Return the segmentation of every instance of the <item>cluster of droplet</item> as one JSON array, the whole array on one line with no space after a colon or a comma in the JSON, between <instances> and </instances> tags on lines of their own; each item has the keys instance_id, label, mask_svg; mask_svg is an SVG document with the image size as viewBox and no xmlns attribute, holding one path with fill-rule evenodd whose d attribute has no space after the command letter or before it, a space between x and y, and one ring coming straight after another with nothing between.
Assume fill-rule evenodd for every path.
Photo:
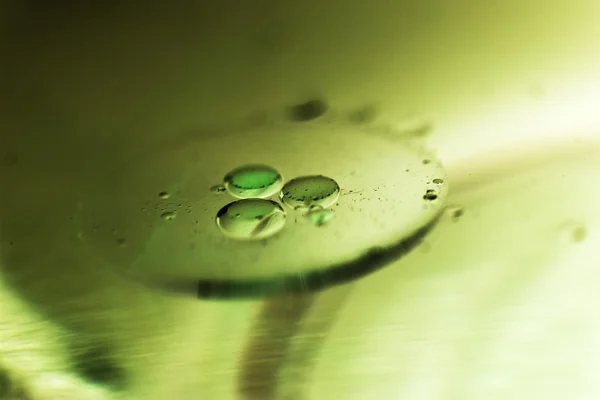
<instances>
[{"instance_id":1,"label":"cluster of droplet","mask_svg":"<svg viewBox=\"0 0 600 400\"><path fill-rule=\"evenodd\" d=\"M283 206L278 202L269 198L279 193L278 197L284 205L293 210L301 212L308 221L317 226L321 226L328 223L336 216L331 207L338 201L341 189L333 178L321 175L313 175L297 177L284 184L283 176L272 166L257 164L250 164L233 169L224 176L223 183L211 187L210 192L217 194L228 193L237 199L221 208L217 213L215 220L218 227L225 236L239 240L262 240L273 236L281 231L285 226L287 214ZM434 202L438 197L437 190L427 189L422 199ZM166 211L161 214L162 219L167 221L176 218L176 211ZM170 197L169 192L159 192L159 197L164 200ZM430 182L436 185L444 184L443 179L435 178ZM429 163L429 159L422 162Z\"/></svg>"},{"instance_id":2,"label":"cluster of droplet","mask_svg":"<svg viewBox=\"0 0 600 400\"><path fill-rule=\"evenodd\" d=\"M284 185L283 176L274 168L266 165L254 164L235 168L224 176L222 184L211 187L213 193L222 193L226 192L238 199L224 206L216 214L216 224L225 236L239 240L261 240L273 236L282 230L286 222L287 214L282 205L278 202L269 198L279 193L279 198L284 205L294 210L301 211L307 220L319 226L329 222L334 216L333 211L329 209L339 199L340 187L334 179L320 175L299 177L291 180Z\"/></svg>"},{"instance_id":3,"label":"cluster of droplet","mask_svg":"<svg viewBox=\"0 0 600 400\"><path fill-rule=\"evenodd\" d=\"M423 199L427 201L434 201L438 199L438 191L434 189L427 189L425 194L423 195ZM434 178L431 182L437 185L442 185L444 182L444 180L440 178ZM430 163L430 160L423 160L423 163L426 164ZM430 182L427 182L429 184Z\"/></svg>"}]
</instances>

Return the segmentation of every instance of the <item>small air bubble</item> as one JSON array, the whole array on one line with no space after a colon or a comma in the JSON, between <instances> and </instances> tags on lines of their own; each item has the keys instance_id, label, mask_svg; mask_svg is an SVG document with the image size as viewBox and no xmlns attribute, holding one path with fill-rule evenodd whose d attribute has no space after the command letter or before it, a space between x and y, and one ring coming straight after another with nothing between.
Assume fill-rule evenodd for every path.
<instances>
[{"instance_id":1,"label":"small air bubble","mask_svg":"<svg viewBox=\"0 0 600 400\"><path fill-rule=\"evenodd\" d=\"M159 192L158 196L160 197L158 198L165 200L170 198L170 194L168 192L164 191L160 192Z\"/></svg>"},{"instance_id":2,"label":"small air bubble","mask_svg":"<svg viewBox=\"0 0 600 400\"><path fill-rule=\"evenodd\" d=\"M322 226L326 224L332 220L335 216L334 210L324 209L318 206L314 206L303 216L308 220L317 226Z\"/></svg>"},{"instance_id":3,"label":"small air bubble","mask_svg":"<svg viewBox=\"0 0 600 400\"><path fill-rule=\"evenodd\" d=\"M212 193L219 194L224 193L226 190L225 186L221 185L215 185L211 187L210 190Z\"/></svg>"},{"instance_id":4,"label":"small air bubble","mask_svg":"<svg viewBox=\"0 0 600 400\"><path fill-rule=\"evenodd\" d=\"M176 212L163 212L160 217L164 220L167 221L173 220L176 216Z\"/></svg>"},{"instance_id":5,"label":"small air bubble","mask_svg":"<svg viewBox=\"0 0 600 400\"><path fill-rule=\"evenodd\" d=\"M434 178L432 182L435 184L443 184L444 182L444 180L439 178Z\"/></svg>"},{"instance_id":6,"label":"small air bubble","mask_svg":"<svg viewBox=\"0 0 600 400\"><path fill-rule=\"evenodd\" d=\"M423 199L430 201L436 200L438 197L434 190L427 190L425 196L424 194Z\"/></svg>"}]
</instances>

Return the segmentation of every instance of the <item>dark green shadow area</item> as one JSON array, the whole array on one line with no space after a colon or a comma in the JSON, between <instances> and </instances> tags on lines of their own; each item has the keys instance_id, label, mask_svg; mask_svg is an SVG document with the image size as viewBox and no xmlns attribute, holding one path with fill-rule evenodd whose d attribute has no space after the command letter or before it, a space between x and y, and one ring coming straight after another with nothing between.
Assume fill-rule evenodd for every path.
<instances>
[{"instance_id":1,"label":"dark green shadow area","mask_svg":"<svg viewBox=\"0 0 600 400\"><path fill-rule=\"evenodd\" d=\"M356 281L389 265L406 255L419 245L426 236L437 224L441 218L442 212L430 222L395 244L390 246L373 248L354 260L333 265L326 269L312 268L301 274L274 276L249 280L228 279L210 280L199 280L194 283L195 296L200 299L226 300L257 299L287 293L304 293L317 292L335 286ZM189 295L190 282L175 281L161 283L153 282L145 282L151 286L157 287L168 292Z\"/></svg>"}]
</instances>

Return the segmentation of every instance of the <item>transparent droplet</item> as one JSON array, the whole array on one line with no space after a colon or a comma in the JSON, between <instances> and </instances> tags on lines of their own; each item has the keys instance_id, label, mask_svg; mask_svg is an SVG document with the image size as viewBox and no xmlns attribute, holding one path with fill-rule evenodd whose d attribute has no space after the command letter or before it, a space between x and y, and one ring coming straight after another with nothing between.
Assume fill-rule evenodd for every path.
<instances>
[{"instance_id":1,"label":"transparent droplet","mask_svg":"<svg viewBox=\"0 0 600 400\"><path fill-rule=\"evenodd\" d=\"M283 177L277 170L269 166L257 164L255 165L246 165L235 169L226 174L224 178L224 186L229 193L235 197L244 199L247 198L263 198L268 197L278 192L281 188L283 184Z\"/></svg>"},{"instance_id":2,"label":"transparent droplet","mask_svg":"<svg viewBox=\"0 0 600 400\"><path fill-rule=\"evenodd\" d=\"M170 198L170 194L168 192L164 191L160 192L159 192L158 196L160 197L158 198L165 200Z\"/></svg>"},{"instance_id":3,"label":"transparent droplet","mask_svg":"<svg viewBox=\"0 0 600 400\"><path fill-rule=\"evenodd\" d=\"M224 193L226 190L225 186L221 185L215 185L211 187L210 190L212 193L219 194Z\"/></svg>"},{"instance_id":4,"label":"transparent droplet","mask_svg":"<svg viewBox=\"0 0 600 400\"><path fill-rule=\"evenodd\" d=\"M321 226L326 224L332 220L335 216L335 211L328 209L324 209L320 207L312 207L304 216L311 222L317 226Z\"/></svg>"},{"instance_id":5,"label":"transparent droplet","mask_svg":"<svg viewBox=\"0 0 600 400\"><path fill-rule=\"evenodd\" d=\"M173 220L176 216L176 212L168 211L164 212L163 212L160 217L164 220L167 221Z\"/></svg>"},{"instance_id":6,"label":"transparent droplet","mask_svg":"<svg viewBox=\"0 0 600 400\"><path fill-rule=\"evenodd\" d=\"M285 225L286 219L286 213L280 204L272 200L260 199L259 198L238 200L230 203L219 210L216 217L216 222L222 233L233 239L242 240L260 240L265 239L274 235L281 231Z\"/></svg>"},{"instance_id":7,"label":"transparent droplet","mask_svg":"<svg viewBox=\"0 0 600 400\"><path fill-rule=\"evenodd\" d=\"M312 176L304 176L293 179L288 182L283 186L280 197L285 204L293 209L309 209L316 206L325 209L330 207L335 204L339 197L340 193L340 188L336 181L328 177L320 175L314 175Z\"/></svg>"},{"instance_id":8,"label":"transparent droplet","mask_svg":"<svg viewBox=\"0 0 600 400\"><path fill-rule=\"evenodd\" d=\"M438 197L437 193L433 190L429 189L429 191L428 189L423 197L423 199L430 201L436 200Z\"/></svg>"},{"instance_id":9,"label":"transparent droplet","mask_svg":"<svg viewBox=\"0 0 600 400\"><path fill-rule=\"evenodd\" d=\"M432 182L435 184L443 184L444 182L444 180L439 178L434 178Z\"/></svg>"}]
</instances>

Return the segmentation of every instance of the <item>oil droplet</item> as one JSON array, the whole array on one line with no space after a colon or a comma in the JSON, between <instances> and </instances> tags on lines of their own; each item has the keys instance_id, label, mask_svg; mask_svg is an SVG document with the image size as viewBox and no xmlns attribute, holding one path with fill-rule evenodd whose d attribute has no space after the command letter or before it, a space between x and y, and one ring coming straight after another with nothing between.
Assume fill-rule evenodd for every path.
<instances>
[{"instance_id":1,"label":"oil droplet","mask_svg":"<svg viewBox=\"0 0 600 400\"><path fill-rule=\"evenodd\" d=\"M312 207L304 216L312 223L317 226L322 226L326 224L332 220L335 216L334 211L329 209L324 209L320 207Z\"/></svg>"},{"instance_id":2,"label":"oil droplet","mask_svg":"<svg viewBox=\"0 0 600 400\"><path fill-rule=\"evenodd\" d=\"M309 209L312 207L319 207L325 209L331 207L338 200L340 193L340 188L336 181L328 177L320 175L298 177L291 180L284 185L281 192L280 197L285 204L293 209Z\"/></svg>"},{"instance_id":3,"label":"oil droplet","mask_svg":"<svg viewBox=\"0 0 600 400\"><path fill-rule=\"evenodd\" d=\"M428 189L423 197L423 199L430 201L436 200L438 197L434 190Z\"/></svg>"},{"instance_id":4,"label":"oil droplet","mask_svg":"<svg viewBox=\"0 0 600 400\"><path fill-rule=\"evenodd\" d=\"M327 104L324 100L320 99L313 99L301 104L293 105L289 110L289 117L291 121L298 122L304 122L308 121L313 120L323 115L327 112L328 108Z\"/></svg>"},{"instance_id":5,"label":"oil droplet","mask_svg":"<svg viewBox=\"0 0 600 400\"><path fill-rule=\"evenodd\" d=\"M260 240L265 239L274 235L281 231L285 225L286 219L286 213L280 204L271 200L253 198L249 199L238 200L228 204L219 210L216 217L216 224L224 235L230 238L240 240Z\"/></svg>"},{"instance_id":6,"label":"oil droplet","mask_svg":"<svg viewBox=\"0 0 600 400\"><path fill-rule=\"evenodd\" d=\"M166 211L168 212L163 212L161 215L161 219L168 221L173 220L176 216L176 212Z\"/></svg>"},{"instance_id":7,"label":"oil droplet","mask_svg":"<svg viewBox=\"0 0 600 400\"><path fill-rule=\"evenodd\" d=\"M246 165L235 169L226 174L224 178L224 186L229 193L235 197L240 198L263 198L268 197L278 192L281 188L283 184L283 178L279 172L270 166L257 164L255 165Z\"/></svg>"},{"instance_id":8,"label":"oil droplet","mask_svg":"<svg viewBox=\"0 0 600 400\"><path fill-rule=\"evenodd\" d=\"M170 198L170 194L168 192L164 191L160 192L159 192L158 196L160 197L158 198L165 200Z\"/></svg>"},{"instance_id":9,"label":"oil droplet","mask_svg":"<svg viewBox=\"0 0 600 400\"><path fill-rule=\"evenodd\" d=\"M223 193L227 190L226 189L223 185L215 185L211 187L210 190L212 193L219 194Z\"/></svg>"},{"instance_id":10,"label":"oil droplet","mask_svg":"<svg viewBox=\"0 0 600 400\"><path fill-rule=\"evenodd\" d=\"M434 178L432 182L435 184L443 184L444 182L444 180L439 178Z\"/></svg>"}]
</instances>

